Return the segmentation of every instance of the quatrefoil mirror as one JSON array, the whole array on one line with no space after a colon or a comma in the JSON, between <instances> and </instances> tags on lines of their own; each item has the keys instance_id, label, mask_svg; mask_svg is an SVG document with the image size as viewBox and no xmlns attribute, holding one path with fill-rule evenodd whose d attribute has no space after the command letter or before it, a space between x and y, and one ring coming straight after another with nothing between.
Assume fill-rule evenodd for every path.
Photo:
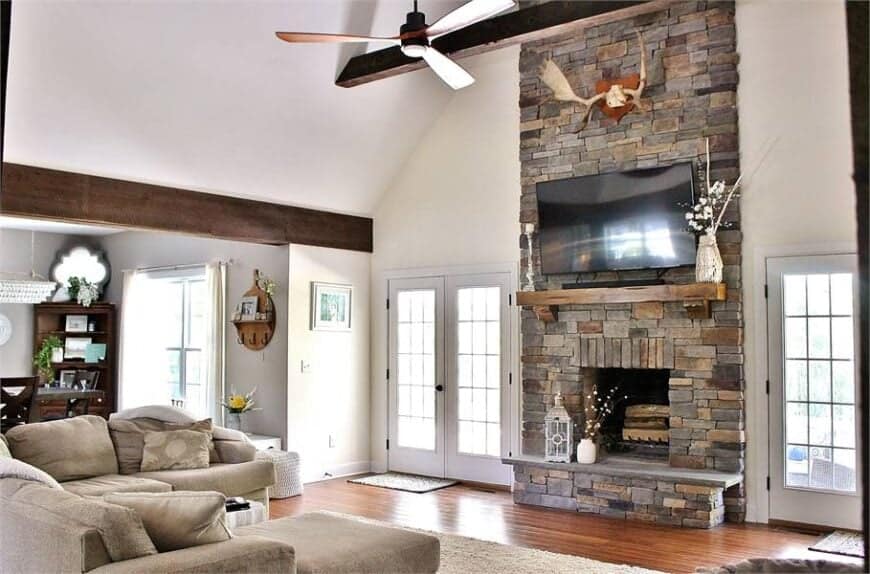
<instances>
[{"instance_id":1,"label":"quatrefoil mirror","mask_svg":"<svg viewBox=\"0 0 870 574\"><path fill-rule=\"evenodd\" d=\"M102 292L110 280L111 274L109 263L102 251L85 246L78 245L65 252L58 252L50 272L51 278L62 286L66 286L70 277L82 277L91 283L96 284Z\"/></svg>"}]
</instances>

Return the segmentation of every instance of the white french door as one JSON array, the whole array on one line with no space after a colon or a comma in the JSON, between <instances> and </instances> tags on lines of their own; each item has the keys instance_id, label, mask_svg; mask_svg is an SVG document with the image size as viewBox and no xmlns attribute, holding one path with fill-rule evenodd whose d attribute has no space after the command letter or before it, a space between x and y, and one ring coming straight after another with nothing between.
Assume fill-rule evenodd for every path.
<instances>
[{"instance_id":1,"label":"white french door","mask_svg":"<svg viewBox=\"0 0 870 574\"><path fill-rule=\"evenodd\" d=\"M510 448L510 409L511 319L509 303L512 276L508 273L486 273L389 280L389 335L389 469L398 471L499 484L510 483L510 469L500 462Z\"/></svg>"},{"instance_id":2,"label":"white french door","mask_svg":"<svg viewBox=\"0 0 870 574\"><path fill-rule=\"evenodd\" d=\"M774 258L767 261L769 348L770 500L769 516L773 519L854 529L861 528L861 501L858 489L861 483L859 457L860 450L856 401L857 393L857 258L852 255Z\"/></svg>"}]
</instances>

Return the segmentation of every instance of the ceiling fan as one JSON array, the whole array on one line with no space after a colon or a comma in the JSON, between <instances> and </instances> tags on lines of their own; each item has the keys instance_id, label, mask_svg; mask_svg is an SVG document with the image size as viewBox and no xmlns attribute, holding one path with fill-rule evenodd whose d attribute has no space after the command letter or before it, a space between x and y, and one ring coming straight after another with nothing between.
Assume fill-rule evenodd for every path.
<instances>
[{"instance_id":1,"label":"ceiling fan","mask_svg":"<svg viewBox=\"0 0 870 574\"><path fill-rule=\"evenodd\" d=\"M376 37L341 34L295 32L276 32L277 37L289 43L376 42L390 43L400 46L402 53L411 58L422 58L442 80L456 90L469 86L474 82L474 78L460 66L430 45L431 40L491 17L514 6L515 0L473 0L450 12L431 25L426 24L424 14L417 10L417 0L414 0L414 10L406 15L406 22L401 26L399 35L390 37Z\"/></svg>"}]
</instances>

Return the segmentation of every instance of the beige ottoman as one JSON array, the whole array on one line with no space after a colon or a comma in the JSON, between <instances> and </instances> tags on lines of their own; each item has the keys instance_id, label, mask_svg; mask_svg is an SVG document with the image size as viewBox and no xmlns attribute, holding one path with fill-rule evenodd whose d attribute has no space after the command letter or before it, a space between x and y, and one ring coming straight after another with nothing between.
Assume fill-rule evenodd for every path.
<instances>
[{"instance_id":1,"label":"beige ottoman","mask_svg":"<svg viewBox=\"0 0 870 574\"><path fill-rule=\"evenodd\" d=\"M296 517L283 518L233 530L236 536L255 535L290 544L294 547L298 574L328 573L436 573L440 562L440 543L436 537L400 529L369 524L343 518L325 513L311 513Z\"/></svg>"}]
</instances>

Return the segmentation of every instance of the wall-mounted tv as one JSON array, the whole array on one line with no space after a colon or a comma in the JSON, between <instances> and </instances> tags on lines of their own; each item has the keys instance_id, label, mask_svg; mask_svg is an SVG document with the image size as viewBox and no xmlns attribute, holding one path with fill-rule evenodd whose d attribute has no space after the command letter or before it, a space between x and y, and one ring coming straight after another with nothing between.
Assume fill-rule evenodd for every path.
<instances>
[{"instance_id":1,"label":"wall-mounted tv","mask_svg":"<svg viewBox=\"0 0 870 574\"><path fill-rule=\"evenodd\" d=\"M686 205L693 202L694 168L692 163L682 163L666 167L611 173L538 183L536 187L538 209L542 270L544 274L557 274L636 269L659 269L691 265L695 262L696 242L694 235L688 231L685 218Z\"/></svg>"}]
</instances>

